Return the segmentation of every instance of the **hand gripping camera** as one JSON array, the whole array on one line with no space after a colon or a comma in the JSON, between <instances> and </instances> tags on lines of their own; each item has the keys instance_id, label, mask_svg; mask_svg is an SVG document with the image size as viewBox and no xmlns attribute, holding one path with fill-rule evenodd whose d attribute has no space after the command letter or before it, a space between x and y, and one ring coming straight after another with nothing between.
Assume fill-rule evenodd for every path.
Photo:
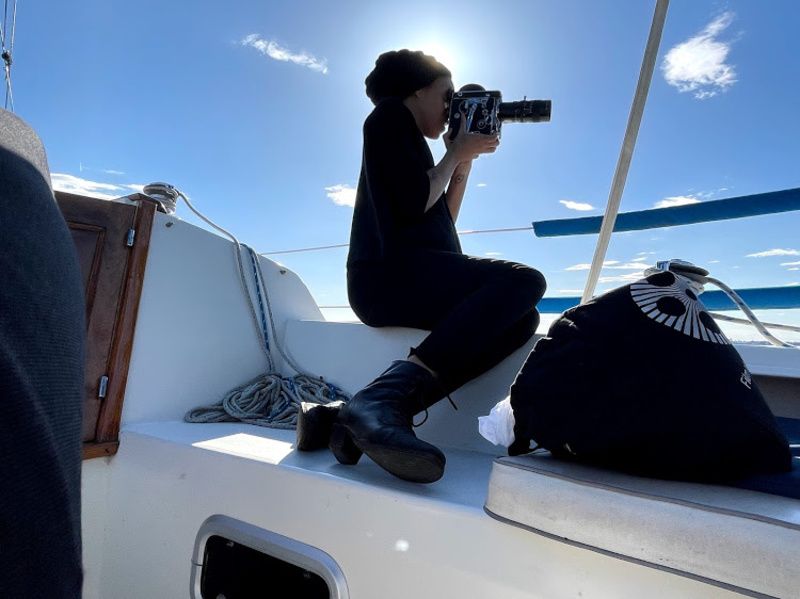
<instances>
[{"instance_id":1,"label":"hand gripping camera","mask_svg":"<svg viewBox=\"0 0 800 599\"><path fill-rule=\"evenodd\" d=\"M499 135L503 122L546 122L550 120L551 108L551 100L526 100L511 102L502 102L502 97L500 91L487 91L482 86L475 84L464 85L459 91L454 93L450 103L449 114L450 139L454 139L460 128L460 119L466 118L466 132Z\"/></svg>"}]
</instances>

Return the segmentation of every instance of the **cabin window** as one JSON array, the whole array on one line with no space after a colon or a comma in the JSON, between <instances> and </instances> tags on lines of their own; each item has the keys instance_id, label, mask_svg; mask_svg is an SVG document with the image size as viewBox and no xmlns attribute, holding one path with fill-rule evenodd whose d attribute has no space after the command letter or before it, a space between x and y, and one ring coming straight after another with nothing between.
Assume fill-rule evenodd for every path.
<instances>
[{"instance_id":1,"label":"cabin window","mask_svg":"<svg viewBox=\"0 0 800 599\"><path fill-rule=\"evenodd\" d=\"M201 598L206 599L240 599L260 597L302 597L308 599L331 599L330 589L322 577L310 571L226 538L215 535L207 540L201 579Z\"/></svg>"},{"instance_id":2,"label":"cabin window","mask_svg":"<svg viewBox=\"0 0 800 599\"><path fill-rule=\"evenodd\" d=\"M349 593L343 572L331 556L319 549L296 540L223 515L213 515L202 524L197 534L194 547L191 586L193 599L230 599L261 598L348 599Z\"/></svg>"}]
</instances>

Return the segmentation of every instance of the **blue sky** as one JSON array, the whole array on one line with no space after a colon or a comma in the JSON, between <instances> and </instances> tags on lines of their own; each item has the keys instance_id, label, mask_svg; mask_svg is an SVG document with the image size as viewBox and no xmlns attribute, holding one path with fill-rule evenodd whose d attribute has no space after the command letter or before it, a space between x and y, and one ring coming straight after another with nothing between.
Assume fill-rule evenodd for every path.
<instances>
[{"instance_id":1,"label":"blue sky","mask_svg":"<svg viewBox=\"0 0 800 599\"><path fill-rule=\"evenodd\" d=\"M638 0L493 3L443 0L438 2L175 2L88 0L77 3L19 0L13 73L16 112L35 127L45 142L56 186L114 197L152 181L165 180L184 190L204 213L262 252L347 242L352 198L359 172L362 122L371 109L362 84L380 51L407 47L432 53L453 70L455 86L474 81L503 92L504 99L549 98L554 102L550 124L506 125L498 153L476 160L457 226L461 230L527 226L534 220L602 214L616 164L655 3ZM623 212L669 203L700 201L799 187L800 3L789 0L763 2L672 0L657 65L622 204ZM747 220L617 235L612 240L598 291L612 288L641 273L640 263L679 256L705 266L734 287L800 284L800 212ZM465 252L525 262L542 269L549 282L548 295L577 295L584 284L596 237L538 239L529 232L462 236ZM323 252L274 256L302 276L321 305L346 305L344 281L345 248ZM198 221L182 206L177 215L193 223ZM442 141L432 142L434 157L442 156ZM328 317L345 317L348 311L331 310Z\"/></svg>"}]
</instances>

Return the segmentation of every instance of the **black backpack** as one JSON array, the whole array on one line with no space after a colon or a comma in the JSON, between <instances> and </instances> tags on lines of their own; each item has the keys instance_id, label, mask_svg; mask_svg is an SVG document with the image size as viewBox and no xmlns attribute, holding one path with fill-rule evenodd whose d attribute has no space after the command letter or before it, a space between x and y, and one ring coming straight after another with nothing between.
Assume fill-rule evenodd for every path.
<instances>
[{"instance_id":1,"label":"black backpack","mask_svg":"<svg viewBox=\"0 0 800 599\"><path fill-rule=\"evenodd\" d=\"M564 313L551 327L546 337L538 341L511 387L511 402L515 417L515 441L509 449L510 456L530 452L531 441L560 457L597 464L647 476L706 481L733 479L751 474L791 470L792 458L788 444L743 361L697 297L696 289L689 280L665 270L607 293Z\"/></svg>"}]
</instances>

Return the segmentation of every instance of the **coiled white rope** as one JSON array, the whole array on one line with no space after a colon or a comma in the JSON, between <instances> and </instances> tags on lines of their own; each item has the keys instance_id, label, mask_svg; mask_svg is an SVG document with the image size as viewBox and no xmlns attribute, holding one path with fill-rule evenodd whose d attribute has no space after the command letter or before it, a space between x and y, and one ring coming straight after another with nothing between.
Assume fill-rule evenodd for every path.
<instances>
[{"instance_id":1,"label":"coiled white rope","mask_svg":"<svg viewBox=\"0 0 800 599\"><path fill-rule=\"evenodd\" d=\"M182 198L191 211L212 227L230 239L234 245L236 263L241 285L267 362L267 372L230 391L218 402L189 410L184 417L186 422L203 423L240 421L266 427L286 429L296 428L297 415L301 402L324 404L338 400L349 401L350 395L322 378L304 372L284 351L278 342L271 305L261 265L256 252L242 243L232 234L209 219L197 210L186 195L169 184L159 183L146 186L144 191L152 193L155 200L162 204L169 213L174 213L178 198ZM291 376L285 376L276 371L270 351L270 340L283 359L297 374ZM242 258L242 249L247 251L251 261L253 284L258 304L257 309L253 301Z\"/></svg>"},{"instance_id":2,"label":"coiled white rope","mask_svg":"<svg viewBox=\"0 0 800 599\"><path fill-rule=\"evenodd\" d=\"M340 391L331 394L329 386L318 379L300 374L290 378L283 377L278 374L265 374L257 377L247 383L228 392L221 401L211 405L194 408L185 414L185 421L197 423L212 423L240 421L266 427L288 429L296 428L298 410L301 402L324 404L337 400L349 401L349 396Z\"/></svg>"}]
</instances>

